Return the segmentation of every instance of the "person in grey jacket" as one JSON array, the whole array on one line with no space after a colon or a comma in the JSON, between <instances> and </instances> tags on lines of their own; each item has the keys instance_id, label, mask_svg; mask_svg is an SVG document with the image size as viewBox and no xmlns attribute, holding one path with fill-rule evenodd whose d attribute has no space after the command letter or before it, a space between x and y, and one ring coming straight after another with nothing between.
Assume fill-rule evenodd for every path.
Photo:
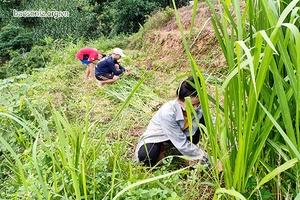
<instances>
[{"instance_id":1,"label":"person in grey jacket","mask_svg":"<svg viewBox=\"0 0 300 200\"><path fill-rule=\"evenodd\" d=\"M201 123L205 125L199 100L196 89L189 83L194 83L194 78L191 76L181 83L181 84L177 90L177 99L169 101L162 106L152 118L145 132L141 136L137 145L135 155L138 162L143 163L148 166L154 166L161 158L161 154L164 153L164 143L172 143L173 146L178 149L180 153L202 163L209 163L208 157L207 153L196 145L199 141L201 137L199 127L193 114L192 117L192 141L190 137L189 125L185 108L185 97L190 97L193 106Z\"/></svg>"}]
</instances>

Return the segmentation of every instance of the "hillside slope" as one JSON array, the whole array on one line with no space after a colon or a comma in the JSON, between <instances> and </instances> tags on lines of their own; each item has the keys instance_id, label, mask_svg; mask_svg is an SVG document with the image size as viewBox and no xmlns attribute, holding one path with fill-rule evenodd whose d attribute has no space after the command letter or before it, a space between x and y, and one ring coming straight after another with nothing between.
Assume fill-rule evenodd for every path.
<instances>
[{"instance_id":1,"label":"hillside slope","mask_svg":"<svg viewBox=\"0 0 300 200\"><path fill-rule=\"evenodd\" d=\"M179 82L187 75L191 75L190 64L187 58L177 20L174 15L169 21L159 28L150 31L146 33L143 39L143 46L141 50L146 56L139 58L136 67L145 69L149 71L153 70L153 75L150 79L146 80L146 84L150 86L165 100L175 98L176 94L175 93ZM190 51L197 65L203 74L212 75L220 78L226 70L226 63L216 37L210 20L211 12L206 3L200 2L197 8L197 12L194 23L193 33L189 42ZM178 9L178 13L180 18L180 22L184 31L186 38L189 36L192 18L193 8L192 5ZM142 134L146 127L145 125L160 106L156 105L152 113L147 113L147 116L143 120L145 126L139 126L138 124L131 130L129 130L128 134L135 137L137 141L138 136ZM207 89L211 96L214 96L215 89L215 85L208 82L207 85Z\"/></svg>"},{"instance_id":2,"label":"hillside slope","mask_svg":"<svg viewBox=\"0 0 300 200\"><path fill-rule=\"evenodd\" d=\"M147 56L146 59L146 68L151 69L163 67L173 67L178 68L183 71L188 71L189 63L187 59L187 55L184 48L181 35L175 16L163 26L158 29L150 31L145 36L142 50L146 52ZM210 20L211 14L210 10L205 2L200 2L198 5L191 38L188 43L189 43L190 50L198 66L206 73L217 73L223 67L226 65L220 49ZM181 24L186 38L188 40L192 20L193 6L191 5L178 9Z\"/></svg>"}]
</instances>

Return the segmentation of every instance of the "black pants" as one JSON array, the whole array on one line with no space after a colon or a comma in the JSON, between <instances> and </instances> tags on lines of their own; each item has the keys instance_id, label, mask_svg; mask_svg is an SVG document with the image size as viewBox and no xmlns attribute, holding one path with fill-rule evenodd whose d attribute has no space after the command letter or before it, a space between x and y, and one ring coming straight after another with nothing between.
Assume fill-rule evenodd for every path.
<instances>
[{"instance_id":1,"label":"black pants","mask_svg":"<svg viewBox=\"0 0 300 200\"><path fill-rule=\"evenodd\" d=\"M163 142L159 143L148 143L140 147L139 151L138 152L138 157L141 162L148 166L153 166L158 162L158 158L163 147ZM193 136L192 135L192 140L193 144L197 144L199 142L200 138L200 131L199 128ZM187 140L190 140L190 137L187 137ZM169 141L165 141L171 143L170 139Z\"/></svg>"}]
</instances>

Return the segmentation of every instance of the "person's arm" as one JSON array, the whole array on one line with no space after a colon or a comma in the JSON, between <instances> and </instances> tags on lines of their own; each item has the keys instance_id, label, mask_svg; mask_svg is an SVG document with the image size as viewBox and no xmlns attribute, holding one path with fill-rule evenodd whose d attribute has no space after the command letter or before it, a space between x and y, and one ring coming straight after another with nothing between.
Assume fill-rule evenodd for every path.
<instances>
[{"instance_id":1,"label":"person's arm","mask_svg":"<svg viewBox=\"0 0 300 200\"><path fill-rule=\"evenodd\" d=\"M121 70L123 70L125 72L126 71L130 71L132 69L129 67L124 67L119 64L120 71Z\"/></svg>"},{"instance_id":2,"label":"person's arm","mask_svg":"<svg viewBox=\"0 0 300 200\"><path fill-rule=\"evenodd\" d=\"M119 69L125 71L127 70L123 67L123 65L122 67L120 63L116 63L119 65Z\"/></svg>"},{"instance_id":3,"label":"person's arm","mask_svg":"<svg viewBox=\"0 0 300 200\"><path fill-rule=\"evenodd\" d=\"M123 67L122 68L120 64L119 66L119 70L116 69L115 64L111 59L109 62L108 60L108 64L111 70L115 75L119 75L123 73L125 70Z\"/></svg>"},{"instance_id":4,"label":"person's arm","mask_svg":"<svg viewBox=\"0 0 300 200\"><path fill-rule=\"evenodd\" d=\"M94 63L97 59L98 61L98 54L99 56L98 52L91 52L89 56L88 61Z\"/></svg>"},{"instance_id":5,"label":"person's arm","mask_svg":"<svg viewBox=\"0 0 300 200\"><path fill-rule=\"evenodd\" d=\"M168 137L174 146L185 156L187 156L194 160L199 160L204 163L207 163L208 159L207 153L194 144L189 141L186 136L182 131L180 127L176 121L175 118L169 117L165 117L167 118L162 119L162 127L163 131Z\"/></svg>"}]
</instances>

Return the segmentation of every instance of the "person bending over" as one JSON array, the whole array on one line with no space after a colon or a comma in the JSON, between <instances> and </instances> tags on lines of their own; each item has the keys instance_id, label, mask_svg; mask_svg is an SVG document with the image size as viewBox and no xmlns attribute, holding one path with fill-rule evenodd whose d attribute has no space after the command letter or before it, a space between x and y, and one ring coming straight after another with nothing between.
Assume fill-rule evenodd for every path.
<instances>
[{"instance_id":1,"label":"person bending over","mask_svg":"<svg viewBox=\"0 0 300 200\"><path fill-rule=\"evenodd\" d=\"M107 55L103 54L99 54L97 49L93 48L85 47L87 48L83 48L78 51L75 57L81 61L82 63L87 65L86 73L84 77L85 80L87 80L89 76L90 74L92 78L94 80L95 80L94 71L97 60L100 60Z\"/></svg>"},{"instance_id":2,"label":"person bending over","mask_svg":"<svg viewBox=\"0 0 300 200\"><path fill-rule=\"evenodd\" d=\"M177 91L177 98L166 103L162 106L152 118L145 132L141 136L136 147L135 155L138 163L143 163L147 166L154 166L164 155L165 148L171 145L164 145L170 143L182 154L189 157L194 160L209 164L208 156L207 153L196 145L199 141L201 137L199 127L193 114L192 117L192 138L190 138L189 125L186 110L185 97L190 97L193 106L201 123L205 125L202 111L196 89L189 83L194 83L194 79L192 75L182 82Z\"/></svg>"},{"instance_id":3,"label":"person bending over","mask_svg":"<svg viewBox=\"0 0 300 200\"><path fill-rule=\"evenodd\" d=\"M129 71L130 69L129 67L125 68L121 66L118 62L119 59L126 56L120 48L115 48L112 53L112 54L106 57L99 62L97 64L95 71L95 76L98 81L99 86L103 86L101 85L108 83L112 83L119 79L118 75L119 75L126 71Z\"/></svg>"}]
</instances>

